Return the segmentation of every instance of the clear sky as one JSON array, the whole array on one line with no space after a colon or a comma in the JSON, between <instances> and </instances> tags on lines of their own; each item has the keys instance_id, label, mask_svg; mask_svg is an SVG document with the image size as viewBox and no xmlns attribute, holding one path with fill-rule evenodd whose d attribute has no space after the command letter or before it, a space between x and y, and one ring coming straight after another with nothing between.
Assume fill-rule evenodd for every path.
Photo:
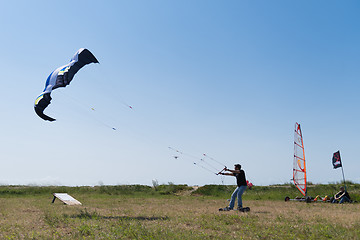
<instances>
[{"instance_id":1,"label":"clear sky","mask_svg":"<svg viewBox=\"0 0 360 240\"><path fill-rule=\"evenodd\" d=\"M231 168L235 162L242 164L248 178L256 185L264 185L290 182L292 175L294 124L299 121L303 132L309 182L324 183L342 181L341 169L333 170L331 160L333 152L340 150L346 179L359 182L359 130L360 1L319 1L258 0L213 1L209 0L157 1L1 1L0 29L1 33L0 56L1 71L0 106L2 110L0 143L1 147L0 184L76 185L121 184L152 184L153 178L159 182L191 185L222 184L222 178L194 165L195 159L173 152L169 146L200 158L205 153ZM82 47L89 48L101 63L88 65L81 69L67 88L54 90L52 103L44 112L50 116L56 118L57 122L45 122L36 115L33 109L34 100L42 92L47 77L56 68L67 63L76 51ZM229 177L224 179L224 184L235 184L235 178Z\"/></svg>"}]
</instances>

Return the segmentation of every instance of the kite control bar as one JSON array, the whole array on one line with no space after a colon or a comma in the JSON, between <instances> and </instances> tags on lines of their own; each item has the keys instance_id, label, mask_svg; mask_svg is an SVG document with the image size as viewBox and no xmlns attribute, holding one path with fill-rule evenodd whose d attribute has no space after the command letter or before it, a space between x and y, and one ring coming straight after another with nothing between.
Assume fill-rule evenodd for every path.
<instances>
[{"instance_id":1,"label":"kite control bar","mask_svg":"<svg viewBox=\"0 0 360 240\"><path fill-rule=\"evenodd\" d=\"M227 170L227 169L226 165L221 171L216 174L216 175L220 175L222 173L226 170Z\"/></svg>"}]
</instances>

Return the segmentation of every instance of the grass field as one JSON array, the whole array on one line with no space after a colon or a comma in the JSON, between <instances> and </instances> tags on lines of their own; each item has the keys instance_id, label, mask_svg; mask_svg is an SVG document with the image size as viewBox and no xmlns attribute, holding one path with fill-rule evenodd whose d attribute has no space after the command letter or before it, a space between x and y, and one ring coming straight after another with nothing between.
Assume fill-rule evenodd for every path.
<instances>
[{"instance_id":1,"label":"grass field","mask_svg":"<svg viewBox=\"0 0 360 240\"><path fill-rule=\"evenodd\" d=\"M184 185L158 185L156 189L145 186L59 187L0 186L0 239L326 239L330 238L355 239L360 239L360 204L344 204L289 202L284 202L284 194L294 198L297 190L289 185L258 187L246 191L243 197L244 205L251 207L251 211L247 213L234 211L226 212L219 212L217 208L226 206L234 186L204 186L195 191ZM67 206L57 200L52 204L52 192L67 192L81 202L83 206ZM319 192L324 191L337 190L338 185L317 185L312 188ZM359 196L359 185L353 185L350 194L356 198Z\"/></svg>"}]
</instances>

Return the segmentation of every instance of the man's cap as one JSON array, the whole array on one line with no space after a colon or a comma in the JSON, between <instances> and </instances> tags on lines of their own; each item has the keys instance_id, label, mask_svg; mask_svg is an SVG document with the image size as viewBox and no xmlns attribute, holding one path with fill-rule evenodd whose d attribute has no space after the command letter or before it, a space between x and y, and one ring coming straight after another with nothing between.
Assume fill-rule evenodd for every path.
<instances>
[{"instance_id":1,"label":"man's cap","mask_svg":"<svg viewBox=\"0 0 360 240\"><path fill-rule=\"evenodd\" d=\"M241 165L239 164L235 164L234 166L239 168L240 169L241 169Z\"/></svg>"}]
</instances>

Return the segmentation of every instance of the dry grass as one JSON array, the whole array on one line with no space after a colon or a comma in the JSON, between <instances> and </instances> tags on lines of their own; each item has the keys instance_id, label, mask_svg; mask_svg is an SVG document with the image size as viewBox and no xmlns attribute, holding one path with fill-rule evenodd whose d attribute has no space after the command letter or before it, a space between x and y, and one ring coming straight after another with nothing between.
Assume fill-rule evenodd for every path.
<instances>
[{"instance_id":1,"label":"dry grass","mask_svg":"<svg viewBox=\"0 0 360 240\"><path fill-rule=\"evenodd\" d=\"M251 210L248 214L235 211L225 212L219 212L217 208L226 206L227 201L203 197L186 196L148 197L144 198L125 196L105 196L80 194L75 197L82 202L84 206L67 206L57 201L51 205L52 196L20 197L0 198L0 239L143 239L267 239L324 239L333 238L360 239L360 204L343 204L313 203L273 201L243 201Z\"/></svg>"}]
</instances>

